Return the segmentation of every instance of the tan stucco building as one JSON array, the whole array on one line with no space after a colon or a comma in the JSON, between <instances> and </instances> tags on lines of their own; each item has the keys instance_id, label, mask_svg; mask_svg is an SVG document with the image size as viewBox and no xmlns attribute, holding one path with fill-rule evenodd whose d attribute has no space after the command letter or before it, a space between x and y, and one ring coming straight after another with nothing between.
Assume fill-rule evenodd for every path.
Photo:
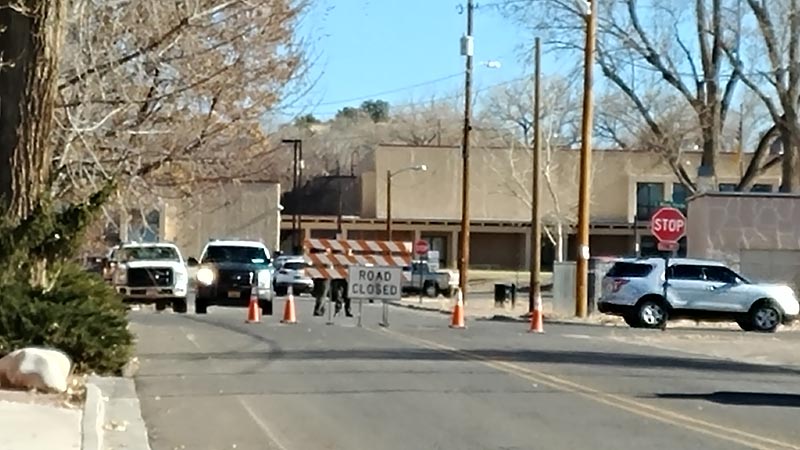
<instances>
[{"instance_id":1,"label":"tan stucco building","mask_svg":"<svg viewBox=\"0 0 800 450\"><path fill-rule=\"evenodd\" d=\"M280 209L280 184L271 182L230 182L200 189L189 198L163 198L161 233L162 239L172 242L178 245L186 257L198 257L204 245L211 239L223 239L228 238L261 240L271 249L278 249L279 243L281 214Z\"/></svg>"},{"instance_id":2,"label":"tan stucco building","mask_svg":"<svg viewBox=\"0 0 800 450\"><path fill-rule=\"evenodd\" d=\"M688 251L691 256L724 261L747 276L761 281L784 282L792 283L796 289L800 286L800 196L792 194L730 193L706 193L691 198L689 204L690 219L687 225Z\"/></svg>"},{"instance_id":3,"label":"tan stucco building","mask_svg":"<svg viewBox=\"0 0 800 450\"><path fill-rule=\"evenodd\" d=\"M411 166L426 165L427 171L407 171L392 177L392 208L393 238L397 240L427 239L433 249L440 251L441 264L456 267L461 208L461 152L457 147L383 145L375 148L364 160L359 181L361 192L360 213L356 216L303 216L302 227L304 237L385 239L387 205L386 193L387 171L395 172ZM685 203L687 193L661 155L650 152L615 150L596 150L592 160L591 252L595 256L609 256L634 253L637 242L644 254L655 249L655 242L647 230L648 217L664 200ZM470 208L471 212L470 257L472 266L491 268L525 268L530 258L530 231L531 153L523 148L473 148L471 154ZM573 260L575 254L573 230L577 206L579 152L570 148L545 152L542 163L544 174L542 201L543 217L549 232L555 236L559 224L563 225L567 258ZM719 155L717 173L720 190L730 189L740 176L740 164L735 152ZM772 171L757 181L756 191L777 190L779 174ZM695 173L700 159L700 152L688 152L681 159L690 173ZM545 265L552 262L555 252L550 240L544 237L543 257ZM291 227L291 217L284 216L281 227L285 234Z\"/></svg>"}]
</instances>

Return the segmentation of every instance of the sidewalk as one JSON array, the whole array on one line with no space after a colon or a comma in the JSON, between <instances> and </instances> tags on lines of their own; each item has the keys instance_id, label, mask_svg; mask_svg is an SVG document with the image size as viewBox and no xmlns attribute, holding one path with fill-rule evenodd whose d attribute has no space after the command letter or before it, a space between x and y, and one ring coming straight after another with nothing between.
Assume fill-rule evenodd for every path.
<instances>
[{"instance_id":1,"label":"sidewalk","mask_svg":"<svg viewBox=\"0 0 800 450\"><path fill-rule=\"evenodd\" d=\"M0 421L3 431L0 435L0 449L7 450L36 450L40 449L57 450L81 450L81 424L82 412L80 408L75 406L70 407L65 405L63 396L34 394L23 391L5 391L0 391Z\"/></svg>"},{"instance_id":2,"label":"sidewalk","mask_svg":"<svg viewBox=\"0 0 800 450\"><path fill-rule=\"evenodd\" d=\"M0 450L99 450L121 449L132 450L150 450L147 435L133 381L127 378L103 378L90 376L86 385L85 402L82 395L45 394L22 391L0 390L0 423L3 431L0 435Z\"/></svg>"}]
</instances>

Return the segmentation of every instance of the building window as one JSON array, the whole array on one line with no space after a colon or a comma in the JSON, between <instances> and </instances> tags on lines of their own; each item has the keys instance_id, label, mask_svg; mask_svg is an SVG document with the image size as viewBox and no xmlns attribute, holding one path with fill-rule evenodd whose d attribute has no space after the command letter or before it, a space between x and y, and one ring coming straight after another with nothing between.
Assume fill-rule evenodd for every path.
<instances>
[{"instance_id":1,"label":"building window","mask_svg":"<svg viewBox=\"0 0 800 450\"><path fill-rule=\"evenodd\" d=\"M719 186L719 191L722 192L735 192L736 190L737 184L735 183L720 183Z\"/></svg>"},{"instance_id":2,"label":"building window","mask_svg":"<svg viewBox=\"0 0 800 450\"><path fill-rule=\"evenodd\" d=\"M687 198L689 197L690 193L689 189L685 185L681 184L673 184L672 200L685 215L687 211Z\"/></svg>"},{"instance_id":3,"label":"building window","mask_svg":"<svg viewBox=\"0 0 800 450\"><path fill-rule=\"evenodd\" d=\"M772 192L774 187L770 184L754 184L751 189L751 192Z\"/></svg>"},{"instance_id":4,"label":"building window","mask_svg":"<svg viewBox=\"0 0 800 450\"><path fill-rule=\"evenodd\" d=\"M664 183L637 183L637 201L636 216L638 220L648 220L652 215L661 205L664 200Z\"/></svg>"}]
</instances>

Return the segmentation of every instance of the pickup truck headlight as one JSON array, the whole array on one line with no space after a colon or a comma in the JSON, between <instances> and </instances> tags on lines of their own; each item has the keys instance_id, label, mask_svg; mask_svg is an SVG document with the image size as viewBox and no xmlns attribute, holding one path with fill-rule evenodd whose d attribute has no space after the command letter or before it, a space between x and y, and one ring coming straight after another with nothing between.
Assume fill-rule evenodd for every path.
<instances>
[{"instance_id":1,"label":"pickup truck headlight","mask_svg":"<svg viewBox=\"0 0 800 450\"><path fill-rule=\"evenodd\" d=\"M215 276L214 272L209 268L201 268L197 271L196 278L198 282L206 286L210 285L214 282Z\"/></svg>"},{"instance_id":2,"label":"pickup truck headlight","mask_svg":"<svg viewBox=\"0 0 800 450\"><path fill-rule=\"evenodd\" d=\"M115 284L121 285L125 285L127 282L127 270L123 267L117 267L113 274L113 279Z\"/></svg>"}]
</instances>

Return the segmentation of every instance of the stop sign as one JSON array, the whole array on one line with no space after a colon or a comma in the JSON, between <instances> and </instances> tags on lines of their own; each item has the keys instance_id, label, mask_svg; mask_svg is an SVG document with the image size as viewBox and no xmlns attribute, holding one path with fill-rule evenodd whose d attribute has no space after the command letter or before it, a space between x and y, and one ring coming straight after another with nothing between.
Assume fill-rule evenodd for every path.
<instances>
[{"instance_id":1,"label":"stop sign","mask_svg":"<svg viewBox=\"0 0 800 450\"><path fill-rule=\"evenodd\" d=\"M659 242L666 243L676 243L685 235L686 221L687 219L681 211L673 207L660 207L652 216L650 220L650 225L651 233L657 238Z\"/></svg>"},{"instance_id":2,"label":"stop sign","mask_svg":"<svg viewBox=\"0 0 800 450\"><path fill-rule=\"evenodd\" d=\"M414 249L416 254L419 255L423 255L427 253L429 249L429 245L427 241L423 240L417 240L414 245Z\"/></svg>"}]
</instances>

